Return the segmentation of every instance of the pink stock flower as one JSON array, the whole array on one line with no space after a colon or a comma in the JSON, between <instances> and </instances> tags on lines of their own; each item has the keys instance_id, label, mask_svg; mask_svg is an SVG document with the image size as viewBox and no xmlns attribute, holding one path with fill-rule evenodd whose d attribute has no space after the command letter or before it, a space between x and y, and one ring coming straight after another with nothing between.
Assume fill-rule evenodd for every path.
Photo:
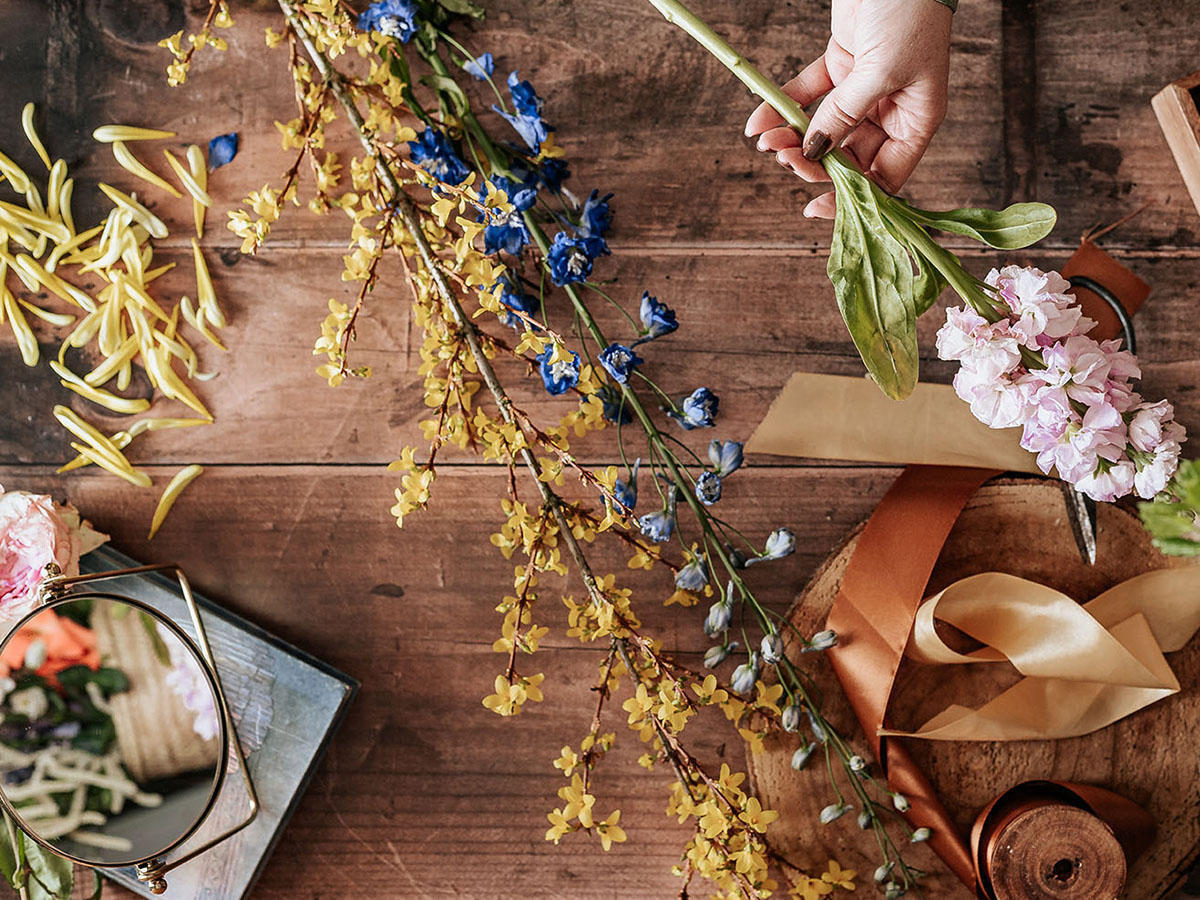
<instances>
[{"instance_id":1,"label":"pink stock flower","mask_svg":"<svg viewBox=\"0 0 1200 900\"><path fill-rule=\"evenodd\" d=\"M1152 459L1139 467L1134 479L1134 486L1140 498L1148 500L1152 499L1165 488L1177 470L1181 448L1177 441L1163 441L1156 448Z\"/></svg>"},{"instance_id":2,"label":"pink stock flower","mask_svg":"<svg viewBox=\"0 0 1200 900\"><path fill-rule=\"evenodd\" d=\"M1182 427L1173 422L1173 407L1166 399L1153 404L1143 403L1137 407L1128 427L1129 441L1138 450L1152 454L1164 440L1180 440L1175 434L1182 431Z\"/></svg>"},{"instance_id":3,"label":"pink stock flower","mask_svg":"<svg viewBox=\"0 0 1200 900\"><path fill-rule=\"evenodd\" d=\"M1015 318L1011 325L1011 332L1026 346L1032 349L1040 349L1068 336L1085 333L1096 323L1082 316L1082 311L1076 304L1068 282L1055 272L1045 273L1038 269L1015 266L990 271L985 281L995 287L1012 311Z\"/></svg>"},{"instance_id":4,"label":"pink stock flower","mask_svg":"<svg viewBox=\"0 0 1200 900\"><path fill-rule=\"evenodd\" d=\"M1133 491L1135 476L1135 467L1133 462L1127 459L1123 459L1115 463L1098 465L1092 473L1074 482L1076 489L1097 501L1110 502Z\"/></svg>"},{"instance_id":5,"label":"pink stock flower","mask_svg":"<svg viewBox=\"0 0 1200 900\"><path fill-rule=\"evenodd\" d=\"M1023 423L1033 385L1026 379L1014 381L1003 375L992 377L987 374L968 368L964 365L955 376L953 385L958 396L970 405L974 416L990 427L998 429L1014 427Z\"/></svg>"},{"instance_id":6,"label":"pink stock flower","mask_svg":"<svg viewBox=\"0 0 1200 900\"><path fill-rule=\"evenodd\" d=\"M963 366L991 378L995 378L1016 368L1021 360L1019 342L1008 332L1008 322L990 323L973 310L962 308L952 308L947 311L947 321L937 334L937 350L942 359L961 361Z\"/></svg>"},{"instance_id":7,"label":"pink stock flower","mask_svg":"<svg viewBox=\"0 0 1200 900\"><path fill-rule=\"evenodd\" d=\"M12 621L32 609L36 588L47 564L54 562L68 575L79 574L78 563L81 555L94 549L107 540L107 536L95 532L73 506L55 504L50 497L21 491L5 491L0 486L0 623Z\"/></svg>"},{"instance_id":8,"label":"pink stock flower","mask_svg":"<svg viewBox=\"0 0 1200 900\"><path fill-rule=\"evenodd\" d=\"M1090 404L1103 401L1112 364L1109 354L1093 339L1080 335L1071 335L1066 340L1043 349L1042 356L1047 368L1032 373L1051 386L1063 388L1071 399Z\"/></svg>"}]
</instances>

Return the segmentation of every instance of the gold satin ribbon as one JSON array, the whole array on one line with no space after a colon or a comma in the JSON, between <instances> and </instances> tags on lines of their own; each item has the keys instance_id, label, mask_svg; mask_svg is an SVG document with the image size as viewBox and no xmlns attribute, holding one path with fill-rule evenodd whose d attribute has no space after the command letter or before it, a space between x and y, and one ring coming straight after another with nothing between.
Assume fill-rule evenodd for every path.
<instances>
[{"instance_id":1,"label":"gold satin ribbon","mask_svg":"<svg viewBox=\"0 0 1200 900\"><path fill-rule=\"evenodd\" d=\"M906 655L929 664L1009 662L1026 677L979 708L951 705L913 732L884 730L880 733L936 740L1006 741L1070 738L1093 732L1180 690L1164 654L1183 648L1200 626L1200 566L1155 570L1123 582L1082 605L1059 591L1016 576L991 571L962 579L919 605ZM986 646L965 655L953 650L935 633L935 620L951 624Z\"/></svg>"}]
</instances>

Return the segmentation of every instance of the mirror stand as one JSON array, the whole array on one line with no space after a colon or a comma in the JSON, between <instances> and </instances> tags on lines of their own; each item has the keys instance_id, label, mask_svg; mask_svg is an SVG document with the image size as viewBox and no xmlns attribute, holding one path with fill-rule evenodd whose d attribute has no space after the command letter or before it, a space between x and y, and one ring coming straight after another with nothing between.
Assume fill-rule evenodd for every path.
<instances>
[{"instance_id":1,"label":"mirror stand","mask_svg":"<svg viewBox=\"0 0 1200 900\"><path fill-rule=\"evenodd\" d=\"M98 573L67 576L53 563L45 567L44 578L37 589L35 613L48 606L56 606L87 594L74 595L71 589L78 585L159 572L172 574L176 577L196 633L195 650L213 687L218 710L218 732L227 753L231 751L248 799L248 812L241 821L181 856L168 860L167 853L193 833L186 833L176 844L142 859L127 861L117 866L99 864L80 859L57 848L28 829L24 829L30 838L51 852L92 868L134 867L138 879L154 894L162 894L167 888L166 873L210 850L247 827L257 816L259 803L203 622L189 583L183 571L174 564L152 565ZM178 630L163 613L131 598L112 598L122 600ZM0 797L7 812L20 822L20 816L1 790ZM213 802L222 787L228 761L218 772ZM199 827L212 809L211 801L195 828Z\"/></svg>"}]
</instances>

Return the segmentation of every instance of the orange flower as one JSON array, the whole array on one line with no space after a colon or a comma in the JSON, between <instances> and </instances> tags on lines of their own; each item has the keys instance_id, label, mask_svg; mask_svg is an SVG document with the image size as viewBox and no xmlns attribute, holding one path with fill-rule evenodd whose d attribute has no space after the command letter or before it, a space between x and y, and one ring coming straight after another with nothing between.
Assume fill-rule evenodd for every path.
<instances>
[{"instance_id":1,"label":"orange flower","mask_svg":"<svg viewBox=\"0 0 1200 900\"><path fill-rule=\"evenodd\" d=\"M29 648L39 640L46 649L46 660L35 670L37 674L52 680L57 673L69 667L82 664L97 670L100 666L100 657L94 632L70 619L58 615L52 611L47 611L33 618L15 633L5 647L0 659L0 677L8 677L12 671L23 667Z\"/></svg>"}]
</instances>

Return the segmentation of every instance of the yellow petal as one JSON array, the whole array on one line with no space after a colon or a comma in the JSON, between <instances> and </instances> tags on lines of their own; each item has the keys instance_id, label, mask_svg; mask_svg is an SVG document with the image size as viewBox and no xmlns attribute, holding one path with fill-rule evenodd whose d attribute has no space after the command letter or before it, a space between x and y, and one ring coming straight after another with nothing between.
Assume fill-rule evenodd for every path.
<instances>
[{"instance_id":1,"label":"yellow petal","mask_svg":"<svg viewBox=\"0 0 1200 900\"><path fill-rule=\"evenodd\" d=\"M205 189L198 184L191 174L168 149L164 149L164 154L173 170L179 178L184 187L192 196L195 201L206 207L213 205L211 199Z\"/></svg>"},{"instance_id":2,"label":"yellow petal","mask_svg":"<svg viewBox=\"0 0 1200 900\"><path fill-rule=\"evenodd\" d=\"M197 283L197 307L199 311L204 313L206 319L219 329L225 327L225 317L217 302L215 291L207 265L197 242L194 238L190 241L193 249Z\"/></svg>"},{"instance_id":3,"label":"yellow petal","mask_svg":"<svg viewBox=\"0 0 1200 900\"><path fill-rule=\"evenodd\" d=\"M30 102L24 106L22 114L22 126L27 138L49 171L51 168L51 160L41 140L36 131L34 123L35 104Z\"/></svg>"},{"instance_id":4,"label":"yellow petal","mask_svg":"<svg viewBox=\"0 0 1200 900\"><path fill-rule=\"evenodd\" d=\"M110 143L121 141L149 140L170 138L175 136L175 132L158 130L124 125L105 125L94 129L93 138L97 141L103 143Z\"/></svg>"},{"instance_id":5,"label":"yellow petal","mask_svg":"<svg viewBox=\"0 0 1200 900\"><path fill-rule=\"evenodd\" d=\"M118 140L112 143L113 154L118 164L134 175L149 183L166 191L174 197L178 198L182 196L181 192L167 181L144 165L141 161L136 158L123 142Z\"/></svg>"},{"instance_id":6,"label":"yellow petal","mask_svg":"<svg viewBox=\"0 0 1200 900\"><path fill-rule=\"evenodd\" d=\"M166 238L169 233L166 225L138 201L105 183L100 183L99 187L115 204L131 214L132 219L145 227L151 236L160 239Z\"/></svg>"},{"instance_id":7,"label":"yellow petal","mask_svg":"<svg viewBox=\"0 0 1200 900\"><path fill-rule=\"evenodd\" d=\"M178 472L172 479L161 496L153 517L149 533L148 539L153 539L173 505L184 489L204 471L202 466L193 464L186 467Z\"/></svg>"},{"instance_id":8,"label":"yellow petal","mask_svg":"<svg viewBox=\"0 0 1200 900\"><path fill-rule=\"evenodd\" d=\"M203 190L207 191L207 164L202 150L197 145L193 144L187 147L187 158L191 174L197 185ZM203 238L204 223L206 212L206 206L195 200L193 206L194 220L197 238Z\"/></svg>"},{"instance_id":9,"label":"yellow petal","mask_svg":"<svg viewBox=\"0 0 1200 900\"><path fill-rule=\"evenodd\" d=\"M26 366L35 367L39 361L40 351L37 341L26 319L8 289L0 285L0 300L4 305L7 318L15 336L22 359Z\"/></svg>"},{"instance_id":10,"label":"yellow petal","mask_svg":"<svg viewBox=\"0 0 1200 900\"><path fill-rule=\"evenodd\" d=\"M123 398L104 390L93 387L57 361L50 361L50 367L60 376L62 385L91 401L120 414L131 415L146 411L150 406L149 401L143 398Z\"/></svg>"}]
</instances>

